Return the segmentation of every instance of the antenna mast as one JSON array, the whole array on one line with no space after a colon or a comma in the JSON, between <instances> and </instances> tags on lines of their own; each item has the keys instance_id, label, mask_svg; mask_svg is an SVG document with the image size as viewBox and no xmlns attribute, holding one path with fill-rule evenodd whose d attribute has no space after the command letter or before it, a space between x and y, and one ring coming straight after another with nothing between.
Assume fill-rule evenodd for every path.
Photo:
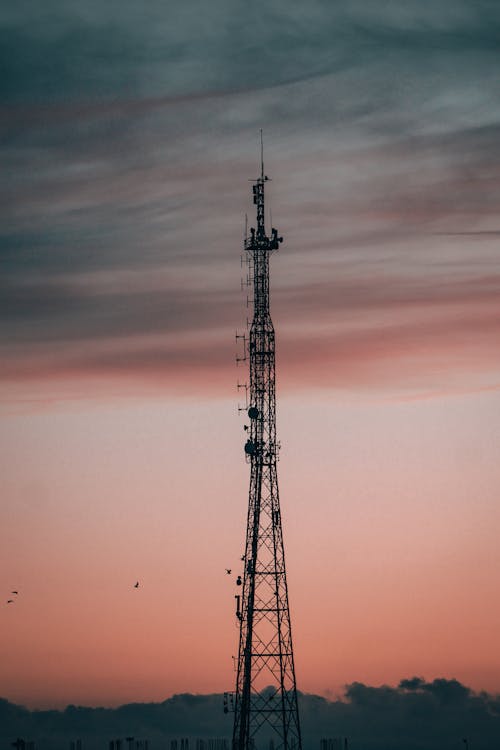
<instances>
[{"instance_id":1,"label":"antenna mast","mask_svg":"<svg viewBox=\"0 0 500 750\"><path fill-rule=\"evenodd\" d=\"M247 412L251 424L245 427L249 436L244 447L246 459L250 466L250 484L243 574L235 581L241 588L236 599L240 633L236 688L234 700L233 750L254 750L257 737L266 742L272 740L275 750L301 750L301 740L280 507L277 475L278 445L276 434L275 354L275 335L269 309L269 256L283 240L273 226L269 238L265 230L264 187L269 178L264 174L263 143L261 129L261 176L253 183L253 201L256 206L256 228L252 227L244 245L253 284L253 317L245 353L249 359L249 382Z\"/></svg>"},{"instance_id":2,"label":"antenna mast","mask_svg":"<svg viewBox=\"0 0 500 750\"><path fill-rule=\"evenodd\" d=\"M265 179L264 178L264 169L263 148L263 131L261 127L260 132L261 152L261 180Z\"/></svg>"}]
</instances>

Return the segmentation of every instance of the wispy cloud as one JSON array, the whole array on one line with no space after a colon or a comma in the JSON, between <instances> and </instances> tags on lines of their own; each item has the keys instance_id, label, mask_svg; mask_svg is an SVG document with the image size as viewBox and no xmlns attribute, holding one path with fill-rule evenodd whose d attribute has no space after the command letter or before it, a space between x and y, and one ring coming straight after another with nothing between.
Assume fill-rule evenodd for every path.
<instances>
[{"instance_id":1,"label":"wispy cloud","mask_svg":"<svg viewBox=\"0 0 500 750\"><path fill-rule=\"evenodd\" d=\"M112 6L31 2L29 33L24 22L27 6L3 9L0 22L6 68L2 124L1 247L3 319L0 342L4 359L3 378L72 377L88 372L128 376L142 372L181 378L196 356L200 368L224 367L226 344L242 315L237 294L242 217L248 198L248 178L255 173L257 129L264 125L268 147L266 161L277 183L269 188L274 220L287 237L273 274L273 308L280 317L286 352L299 314L302 326L293 340L298 353L327 328L338 367L357 383L356 371L375 359L399 359L414 339L415 372L426 373L430 352L447 351L449 342L436 339L453 329L457 351L463 342L461 369L497 368L486 345L470 360L468 343L473 328L494 312L499 273L494 244L498 228L500 99L493 65L496 10L490 3L443 2L433 7L387 3L375 15L369 2L285 4L276 0L260 8L220 2L186 12L184 5L153 3L145 14L126 2L116 14ZM406 379L404 368L392 368L394 384ZM497 335L488 324L479 331L479 340ZM356 316L355 332L344 325L347 317ZM188 356L186 341L196 349Z\"/></svg>"}]
</instances>

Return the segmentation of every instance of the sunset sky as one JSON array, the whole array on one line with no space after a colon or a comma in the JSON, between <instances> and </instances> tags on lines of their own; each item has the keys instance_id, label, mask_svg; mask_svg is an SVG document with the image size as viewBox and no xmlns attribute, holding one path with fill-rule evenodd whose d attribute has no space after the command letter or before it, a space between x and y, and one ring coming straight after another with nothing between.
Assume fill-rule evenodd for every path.
<instances>
[{"instance_id":1,"label":"sunset sky","mask_svg":"<svg viewBox=\"0 0 500 750\"><path fill-rule=\"evenodd\" d=\"M177 692L211 693L234 689L238 631L234 611L235 578L243 551L249 474L243 455L244 434L236 384L246 373L234 363L236 329L243 330L249 312L240 285L244 213L253 218L250 181L258 174L259 128L264 129L268 209L285 242L271 260L271 310L277 334L278 432L282 445L279 475L298 688L330 697L341 694L345 683L392 684L413 676L456 678L474 688L500 692L500 84L500 5L492 0L348 0L231 0L106 0L27 0L0 8L1 105L0 356L0 696L34 708L162 700Z\"/></svg>"}]
</instances>

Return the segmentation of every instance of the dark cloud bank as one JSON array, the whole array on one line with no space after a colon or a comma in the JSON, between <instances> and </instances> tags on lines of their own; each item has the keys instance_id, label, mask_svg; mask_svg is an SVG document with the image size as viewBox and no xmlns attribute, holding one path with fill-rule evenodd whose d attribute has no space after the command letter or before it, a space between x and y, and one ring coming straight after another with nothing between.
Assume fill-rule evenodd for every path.
<instances>
[{"instance_id":1,"label":"dark cloud bank","mask_svg":"<svg viewBox=\"0 0 500 750\"><path fill-rule=\"evenodd\" d=\"M431 682L416 677L402 680L397 687L372 687L356 682L347 686L343 698L331 701L319 696L300 694L300 704L305 750L317 748L321 737L348 736L352 750L452 750L464 747L463 739L468 738L472 750L491 750L500 744L500 697L483 692L476 693L456 680L440 678ZM114 708L92 708L69 706L64 710L32 711L13 704L4 699L0 700L0 739L5 747L18 736L36 740L38 750L57 750L68 747L68 742L79 737L87 750L107 747L109 739L133 735L137 738L149 738L151 750L167 747L170 739L184 737L230 737L233 717L222 714L222 695L203 695L179 694L161 703L130 704Z\"/></svg>"}]
</instances>

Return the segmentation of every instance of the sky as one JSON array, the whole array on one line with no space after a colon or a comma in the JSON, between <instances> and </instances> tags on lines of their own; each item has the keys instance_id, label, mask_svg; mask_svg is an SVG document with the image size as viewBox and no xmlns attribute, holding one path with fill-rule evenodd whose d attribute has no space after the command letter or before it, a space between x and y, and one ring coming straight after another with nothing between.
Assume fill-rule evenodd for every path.
<instances>
[{"instance_id":1,"label":"sky","mask_svg":"<svg viewBox=\"0 0 500 750\"><path fill-rule=\"evenodd\" d=\"M271 309L277 335L278 432L282 445L279 475L298 688L333 699L354 682L378 686L413 677L456 679L475 690L500 691L499 531L500 334L500 88L499 84L500 10L497 2L362 0L164 2L27 0L0 8L1 265L0 372L1 505L0 510L0 696L32 708L164 700L176 692L211 693L234 689L238 629L234 614L234 580L244 543L248 482L236 384L246 373L235 365L235 330L244 330L249 311L240 284L245 213L253 217L249 181L259 173L259 128L264 130L267 207L285 242L271 260Z\"/></svg>"}]
</instances>

